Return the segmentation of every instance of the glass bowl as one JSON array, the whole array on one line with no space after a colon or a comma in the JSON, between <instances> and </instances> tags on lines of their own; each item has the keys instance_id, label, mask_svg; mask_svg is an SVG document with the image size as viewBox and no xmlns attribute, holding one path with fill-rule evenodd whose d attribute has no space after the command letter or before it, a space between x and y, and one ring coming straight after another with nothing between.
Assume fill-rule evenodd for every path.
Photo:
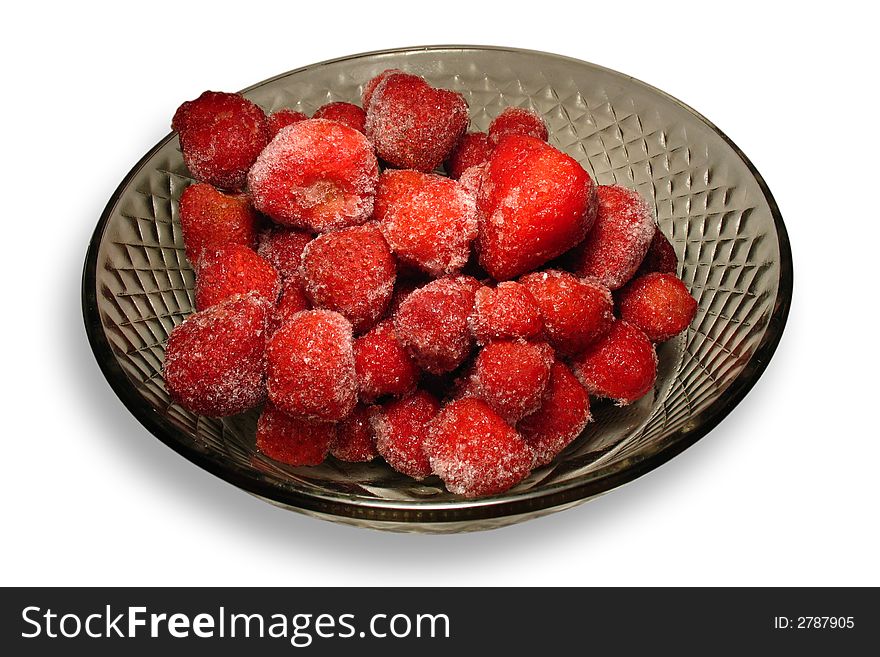
<instances>
[{"instance_id":1,"label":"glass bowl","mask_svg":"<svg viewBox=\"0 0 880 657\"><path fill-rule=\"evenodd\" d=\"M631 480L670 459L711 430L746 394L765 368L781 336L789 308L792 285L791 253L785 226L769 190L746 156L710 122L671 96L620 73L577 60L540 52L488 47L432 46L362 54L308 66L254 85L242 93L268 111L287 106L310 114L328 101L359 101L362 84L384 69L397 68L425 76L432 84L462 92L470 104L472 129L484 130L505 106L528 106L543 115L550 129L550 142L578 160L600 184L618 183L637 190L654 204L661 229L670 239L680 259L679 274L700 303L696 319L684 335L659 347L659 376L653 392L627 408L595 402L594 421L564 453L503 495L469 501L447 493L437 478L418 482L394 472L383 463L351 464L330 459L319 467L293 468L270 461L255 451L256 411L223 420L196 416L169 401L161 376L164 344L170 331L193 310L193 273L184 256L176 201L191 179L184 165L175 133L166 137L142 158L115 191L98 223L87 253L83 281L83 310L87 333L98 363L120 400L156 437L204 469L269 502L313 516L361 526L400 531L455 532L498 527L565 509Z\"/></svg>"}]
</instances>

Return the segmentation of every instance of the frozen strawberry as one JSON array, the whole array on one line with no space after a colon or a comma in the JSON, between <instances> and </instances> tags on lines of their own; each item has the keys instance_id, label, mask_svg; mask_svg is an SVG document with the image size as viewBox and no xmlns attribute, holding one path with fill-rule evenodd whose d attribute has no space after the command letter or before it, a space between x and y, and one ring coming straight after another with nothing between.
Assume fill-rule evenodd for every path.
<instances>
[{"instance_id":1,"label":"frozen strawberry","mask_svg":"<svg viewBox=\"0 0 880 657\"><path fill-rule=\"evenodd\" d=\"M257 105L237 94L206 91L195 100L184 102L177 110L172 121L172 128L179 133L179 138L185 164L196 179L228 190L239 191L244 187L248 170L270 139L265 113Z\"/></svg>"},{"instance_id":2,"label":"frozen strawberry","mask_svg":"<svg viewBox=\"0 0 880 657\"><path fill-rule=\"evenodd\" d=\"M309 233L296 229L280 226L274 226L260 234L258 241L257 253L271 263L277 270L283 281L301 280L300 269L303 249L313 238Z\"/></svg>"},{"instance_id":3,"label":"frozen strawberry","mask_svg":"<svg viewBox=\"0 0 880 657\"><path fill-rule=\"evenodd\" d=\"M331 454L339 460L349 462L368 462L379 456L376 446L376 439L371 422L372 415L376 411L375 407L358 404L350 415L339 422L338 437L331 449Z\"/></svg>"},{"instance_id":4,"label":"frozen strawberry","mask_svg":"<svg viewBox=\"0 0 880 657\"><path fill-rule=\"evenodd\" d=\"M390 75L397 74L403 74L403 71L396 69L387 69L369 80L364 87L362 94L362 106L365 111L367 111L371 102L373 93L380 82Z\"/></svg>"},{"instance_id":5,"label":"frozen strawberry","mask_svg":"<svg viewBox=\"0 0 880 657\"><path fill-rule=\"evenodd\" d=\"M654 272L675 274L678 266L678 260L673 246L659 228L657 228L648 249L647 253L640 266L635 277Z\"/></svg>"},{"instance_id":6,"label":"frozen strawberry","mask_svg":"<svg viewBox=\"0 0 880 657\"><path fill-rule=\"evenodd\" d=\"M254 292L272 304L277 300L281 286L280 279L276 270L271 264L246 246L231 244L204 254L201 260L195 286L195 305L198 310L203 310L234 295Z\"/></svg>"},{"instance_id":7,"label":"frozen strawberry","mask_svg":"<svg viewBox=\"0 0 880 657\"><path fill-rule=\"evenodd\" d=\"M197 183L186 188L181 196L179 204L180 223L187 257L196 269L203 253L228 244L237 244L252 248L255 244L258 218L245 196L224 194L209 184Z\"/></svg>"},{"instance_id":8,"label":"frozen strawberry","mask_svg":"<svg viewBox=\"0 0 880 657\"><path fill-rule=\"evenodd\" d=\"M473 196L478 199L482 183L485 173L488 168L488 163L482 163L484 164L472 166L463 171L458 181L460 186Z\"/></svg>"},{"instance_id":9,"label":"frozen strawberry","mask_svg":"<svg viewBox=\"0 0 880 657\"><path fill-rule=\"evenodd\" d=\"M295 315L305 310L311 309L311 305L299 281L289 280L282 285L282 290L271 314L269 324L269 334L271 334Z\"/></svg>"},{"instance_id":10,"label":"frozen strawberry","mask_svg":"<svg viewBox=\"0 0 880 657\"><path fill-rule=\"evenodd\" d=\"M520 107L507 107L490 124L488 135L489 140L492 145L497 144L501 138L507 135L523 135L533 137L546 142L549 136L547 127L541 116L535 111Z\"/></svg>"},{"instance_id":11,"label":"frozen strawberry","mask_svg":"<svg viewBox=\"0 0 880 657\"><path fill-rule=\"evenodd\" d=\"M418 390L408 397L385 404L372 418L372 424L376 437L376 446L379 453L393 469L416 479L422 479L433 473L423 447L428 434L429 424L439 410L439 403L434 396L423 390Z\"/></svg>"},{"instance_id":12,"label":"frozen strawberry","mask_svg":"<svg viewBox=\"0 0 880 657\"><path fill-rule=\"evenodd\" d=\"M191 315L171 332L166 346L163 373L166 388L174 401L193 413L209 416L226 416L238 414L262 403L266 395L265 330L270 304L256 295L234 297L214 306Z\"/></svg>"},{"instance_id":13,"label":"frozen strawberry","mask_svg":"<svg viewBox=\"0 0 880 657\"><path fill-rule=\"evenodd\" d=\"M372 402L385 395L404 396L412 391L418 382L419 370L408 353L397 338L393 323L390 319L380 323L367 333L354 341L355 366L360 397L363 401Z\"/></svg>"},{"instance_id":14,"label":"frozen strawberry","mask_svg":"<svg viewBox=\"0 0 880 657\"><path fill-rule=\"evenodd\" d=\"M681 280L672 273L651 273L633 280L621 290L619 297L619 309L621 319L642 330L648 338L654 342L662 342L684 331L694 318L697 310L697 303Z\"/></svg>"},{"instance_id":15,"label":"frozen strawberry","mask_svg":"<svg viewBox=\"0 0 880 657\"><path fill-rule=\"evenodd\" d=\"M525 286L513 281L500 282L495 288L484 286L477 290L475 297L474 310L469 320L472 331L478 343L483 345L496 340L534 337L541 333L543 326L542 316L534 298Z\"/></svg>"},{"instance_id":16,"label":"frozen strawberry","mask_svg":"<svg viewBox=\"0 0 880 657\"><path fill-rule=\"evenodd\" d=\"M303 252L301 272L305 283L305 291L314 306L337 311L347 318L353 325L356 333L367 330L374 325L387 308L393 292L396 273L395 261L387 244L381 233L373 224L340 230L322 235L308 244Z\"/></svg>"},{"instance_id":17,"label":"frozen strawberry","mask_svg":"<svg viewBox=\"0 0 880 657\"><path fill-rule=\"evenodd\" d=\"M281 129L290 125L309 118L305 113L285 108L274 112L267 117L267 122L270 140L276 136Z\"/></svg>"},{"instance_id":18,"label":"frozen strawberry","mask_svg":"<svg viewBox=\"0 0 880 657\"><path fill-rule=\"evenodd\" d=\"M558 361L553 364L549 383L544 393L541 406L536 412L526 417L518 424L517 429L535 455L535 468L544 465L552 461L561 451L579 436L590 420L590 411L589 396L584 388L566 365Z\"/></svg>"},{"instance_id":19,"label":"frozen strawberry","mask_svg":"<svg viewBox=\"0 0 880 657\"><path fill-rule=\"evenodd\" d=\"M352 331L350 323L340 314L325 310L310 310L295 315L279 328L269 340L266 350L268 369L268 396L281 411L302 419L333 421L342 419L352 411L356 403L357 389L354 364Z\"/></svg>"},{"instance_id":20,"label":"frozen strawberry","mask_svg":"<svg viewBox=\"0 0 880 657\"><path fill-rule=\"evenodd\" d=\"M635 273L645 256L656 230L651 207L638 193L622 186L613 185L598 187L598 210L595 225L583 243L569 254L571 270L581 276L587 276L595 278L612 290L622 287Z\"/></svg>"},{"instance_id":21,"label":"frozen strawberry","mask_svg":"<svg viewBox=\"0 0 880 657\"><path fill-rule=\"evenodd\" d=\"M249 188L255 208L280 223L319 232L364 223L372 213L374 192L378 177L378 164L371 145L363 134L338 122L319 119L308 119L283 128L259 156L248 174Z\"/></svg>"},{"instance_id":22,"label":"frozen strawberry","mask_svg":"<svg viewBox=\"0 0 880 657\"><path fill-rule=\"evenodd\" d=\"M523 341L497 341L489 344L481 350L475 362L473 371L474 393L483 400L511 426L527 415L535 412L541 405L543 395L548 383L554 358L553 350L545 343L531 343Z\"/></svg>"},{"instance_id":23,"label":"frozen strawberry","mask_svg":"<svg viewBox=\"0 0 880 657\"><path fill-rule=\"evenodd\" d=\"M473 132L463 135L450 154L444 165L446 171L450 178L459 179L464 172L471 167L483 164L489 160L493 146L490 142L488 134L481 132Z\"/></svg>"},{"instance_id":24,"label":"frozen strawberry","mask_svg":"<svg viewBox=\"0 0 880 657\"><path fill-rule=\"evenodd\" d=\"M332 102L322 106L314 113L313 118L320 119L324 119L336 121L354 129L361 133L365 133L365 124L366 116L364 110L356 105L345 102Z\"/></svg>"},{"instance_id":25,"label":"frozen strawberry","mask_svg":"<svg viewBox=\"0 0 880 657\"><path fill-rule=\"evenodd\" d=\"M641 330L625 321L616 321L607 336L573 359L571 363L574 373L591 395L615 400L621 406L629 404L643 396L650 391L656 378L657 366L657 358L653 345Z\"/></svg>"},{"instance_id":26,"label":"frozen strawberry","mask_svg":"<svg viewBox=\"0 0 880 657\"><path fill-rule=\"evenodd\" d=\"M267 402L258 420L256 432L256 446L259 451L274 460L293 466L312 466L321 464L329 453L331 445L337 441L337 423L314 421L293 417L281 411L270 402Z\"/></svg>"},{"instance_id":27,"label":"frozen strawberry","mask_svg":"<svg viewBox=\"0 0 880 657\"><path fill-rule=\"evenodd\" d=\"M480 225L478 244L480 265L496 280L507 280L532 270L570 249L583 240L595 218L595 185L587 172L571 157L533 137L511 135L503 138L495 148L483 178L478 198Z\"/></svg>"},{"instance_id":28,"label":"frozen strawberry","mask_svg":"<svg viewBox=\"0 0 880 657\"><path fill-rule=\"evenodd\" d=\"M470 245L477 234L477 221L475 199L456 182L441 176L409 170L387 170L380 177L376 194L374 216L393 253L404 262L434 276L456 273L464 266L470 255Z\"/></svg>"},{"instance_id":29,"label":"frozen strawberry","mask_svg":"<svg viewBox=\"0 0 880 657\"><path fill-rule=\"evenodd\" d=\"M482 400L474 398L464 398L450 403L442 409L431 424L430 434L424 446L432 470L441 477L450 492L468 497L486 496L503 492L522 480L529 474L533 461L531 450L513 428L512 428Z\"/></svg>"},{"instance_id":30,"label":"frozen strawberry","mask_svg":"<svg viewBox=\"0 0 880 657\"><path fill-rule=\"evenodd\" d=\"M422 369L435 374L441 374L457 368L469 355L473 341L467 320L473 308L474 296L480 285L475 279L465 276L454 276L438 279L410 293L400 305L394 317L394 325L398 338Z\"/></svg>"},{"instance_id":31,"label":"frozen strawberry","mask_svg":"<svg viewBox=\"0 0 880 657\"><path fill-rule=\"evenodd\" d=\"M613 321L613 300L609 290L600 284L587 279L579 279L570 273L557 270L548 270L529 274L520 279L521 284L530 292L542 315L545 333L549 342L562 355L573 355L578 353L606 335L611 328Z\"/></svg>"},{"instance_id":32,"label":"frozen strawberry","mask_svg":"<svg viewBox=\"0 0 880 657\"><path fill-rule=\"evenodd\" d=\"M374 145L379 156L392 166L429 172L439 166L448 156L468 125L468 105L461 94L443 89L435 89L419 76L398 73L388 75L375 86L367 110L366 133Z\"/></svg>"}]
</instances>

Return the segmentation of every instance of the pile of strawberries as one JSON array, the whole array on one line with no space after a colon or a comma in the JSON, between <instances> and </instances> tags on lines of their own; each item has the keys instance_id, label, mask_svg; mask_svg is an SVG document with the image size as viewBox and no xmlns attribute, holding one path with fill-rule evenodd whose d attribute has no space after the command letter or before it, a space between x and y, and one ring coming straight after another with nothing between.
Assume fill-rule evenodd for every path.
<instances>
[{"instance_id":1,"label":"pile of strawberries","mask_svg":"<svg viewBox=\"0 0 880 657\"><path fill-rule=\"evenodd\" d=\"M295 466L320 464L328 455L347 461L369 461L380 456L394 469L418 480L436 474L451 492L470 497L500 493L550 461L580 434L590 419L590 395L627 405L652 390L658 365L654 344L684 331L695 315L696 303L677 276L674 249L656 226L651 207L636 193L621 186L598 186L576 160L548 144L548 130L541 117L526 108L506 108L492 123L488 133L468 133L468 105L460 94L430 86L422 77L389 69L366 83L361 107L340 101L320 108L312 118L286 108L270 115L238 94L207 92L180 107L173 118L186 164L198 182L184 190L178 209L187 255L196 272L196 312L173 330L167 342L164 369L165 384L174 401L198 415L228 416L262 405L255 445L268 457Z\"/></svg>"}]
</instances>

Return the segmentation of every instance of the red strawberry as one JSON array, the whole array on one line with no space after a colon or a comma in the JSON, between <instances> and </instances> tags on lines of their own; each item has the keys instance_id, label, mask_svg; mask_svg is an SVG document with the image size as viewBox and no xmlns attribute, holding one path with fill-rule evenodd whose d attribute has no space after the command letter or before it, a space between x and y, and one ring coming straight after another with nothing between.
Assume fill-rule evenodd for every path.
<instances>
[{"instance_id":1,"label":"red strawberry","mask_svg":"<svg viewBox=\"0 0 880 657\"><path fill-rule=\"evenodd\" d=\"M643 331L651 341L658 342L667 340L683 331L692 322L697 310L697 302L690 294L684 283L673 274L654 272L633 280L622 290L619 296L620 317Z\"/></svg>"},{"instance_id":2,"label":"red strawberry","mask_svg":"<svg viewBox=\"0 0 880 657\"><path fill-rule=\"evenodd\" d=\"M301 281L300 268L303 250L313 238L310 234L296 229L275 225L270 229L261 233L258 239L257 253L273 265L277 270L283 281Z\"/></svg>"},{"instance_id":3,"label":"red strawberry","mask_svg":"<svg viewBox=\"0 0 880 657\"><path fill-rule=\"evenodd\" d=\"M179 132L179 138L185 164L196 179L231 191L240 191L244 186L248 170L269 140L269 131L265 114L257 105L237 94L206 91L198 98L184 103L177 109L172 121L172 128Z\"/></svg>"},{"instance_id":4,"label":"red strawberry","mask_svg":"<svg viewBox=\"0 0 880 657\"><path fill-rule=\"evenodd\" d=\"M205 310L194 313L172 331L166 345L163 372L166 388L173 399L187 409L197 414L211 416L226 416L238 414L262 403L266 395L265 329L270 305L263 299L254 294L234 297Z\"/></svg>"},{"instance_id":5,"label":"red strawberry","mask_svg":"<svg viewBox=\"0 0 880 657\"><path fill-rule=\"evenodd\" d=\"M387 77L394 74L403 74L403 71L396 69L388 69L375 76L366 83L363 90L361 99L363 109L367 111L371 103L372 97L375 90L379 83L383 81Z\"/></svg>"},{"instance_id":6,"label":"red strawberry","mask_svg":"<svg viewBox=\"0 0 880 657\"><path fill-rule=\"evenodd\" d=\"M475 361L473 373L473 394L487 402L505 421L512 425L525 416L534 412L540 407L544 391L548 383L554 358L553 350L545 343L531 343L523 341L495 341L483 348Z\"/></svg>"},{"instance_id":7,"label":"red strawberry","mask_svg":"<svg viewBox=\"0 0 880 657\"><path fill-rule=\"evenodd\" d=\"M587 172L571 157L533 137L513 135L503 138L495 148L482 180L478 197L478 207L481 221L478 243L480 265L496 280L506 280L532 270L570 249L583 240L595 219L595 185Z\"/></svg>"},{"instance_id":8,"label":"red strawberry","mask_svg":"<svg viewBox=\"0 0 880 657\"><path fill-rule=\"evenodd\" d=\"M428 372L439 374L451 371L461 365L470 353L473 343L468 321L473 308L475 291L481 286L476 280L467 276L452 276L438 279L412 292L403 300L394 316L394 325L398 338L421 367Z\"/></svg>"},{"instance_id":9,"label":"red strawberry","mask_svg":"<svg viewBox=\"0 0 880 657\"><path fill-rule=\"evenodd\" d=\"M593 277L613 291L618 289L632 278L645 256L656 231L652 208L637 192L618 185L604 186L597 188L598 208L594 227L584 241L567 256L572 270L580 276Z\"/></svg>"},{"instance_id":10,"label":"red strawberry","mask_svg":"<svg viewBox=\"0 0 880 657\"><path fill-rule=\"evenodd\" d=\"M372 147L364 135L338 122L321 119L308 119L285 127L260 154L248 173L248 184L254 207L279 223L320 232L364 223L372 213L374 192L378 177L378 164Z\"/></svg>"},{"instance_id":11,"label":"red strawberry","mask_svg":"<svg viewBox=\"0 0 880 657\"><path fill-rule=\"evenodd\" d=\"M234 295L255 292L264 298L271 304L275 304L281 289L281 281L276 270L269 262L247 247L237 244L229 244L213 251L204 253L200 262L195 287L195 301L197 310L203 310Z\"/></svg>"},{"instance_id":12,"label":"red strawberry","mask_svg":"<svg viewBox=\"0 0 880 657\"><path fill-rule=\"evenodd\" d=\"M367 110L366 133L374 145L379 156L395 167L414 169L427 172L439 166L450 153L468 126L468 106L462 95L448 90L434 88L418 76L403 74L392 74L385 77L375 88Z\"/></svg>"},{"instance_id":13,"label":"red strawberry","mask_svg":"<svg viewBox=\"0 0 880 657\"><path fill-rule=\"evenodd\" d=\"M429 436L424 445L432 470L441 477L450 492L468 497L474 497L501 493L525 478L530 472L533 461L532 452L516 431L512 428L482 400L474 398L463 398L450 403L441 410L432 423Z\"/></svg>"},{"instance_id":14,"label":"red strawberry","mask_svg":"<svg viewBox=\"0 0 880 657\"><path fill-rule=\"evenodd\" d=\"M392 297L396 273L396 264L387 243L378 229L372 224L347 228L321 235L309 243L303 251L301 269L306 293L314 306L339 312L351 322L357 334L371 328L385 311Z\"/></svg>"},{"instance_id":15,"label":"red strawberry","mask_svg":"<svg viewBox=\"0 0 880 657\"><path fill-rule=\"evenodd\" d=\"M256 446L259 451L274 460L293 466L307 466L318 465L324 461L332 444L336 443L338 428L337 423L313 421L292 417L281 411L270 402L267 402L258 420L256 432Z\"/></svg>"},{"instance_id":16,"label":"red strawberry","mask_svg":"<svg viewBox=\"0 0 880 657\"><path fill-rule=\"evenodd\" d=\"M275 111L267 117L267 123L269 132L270 140L276 136L281 129L298 122L309 118L307 115L301 112L286 108Z\"/></svg>"},{"instance_id":17,"label":"red strawberry","mask_svg":"<svg viewBox=\"0 0 880 657\"><path fill-rule=\"evenodd\" d=\"M491 122L488 134L490 144L495 145L504 136L513 134L531 136L546 142L549 136L547 127L541 116L532 110L519 107L507 107Z\"/></svg>"},{"instance_id":18,"label":"red strawberry","mask_svg":"<svg viewBox=\"0 0 880 657\"><path fill-rule=\"evenodd\" d=\"M481 165L488 161L491 155L493 146L489 141L488 134L481 132L474 132L463 135L443 166L450 178L459 179L464 172L471 167Z\"/></svg>"},{"instance_id":19,"label":"red strawberry","mask_svg":"<svg viewBox=\"0 0 880 657\"><path fill-rule=\"evenodd\" d=\"M496 288L482 287L475 294L474 310L469 320L474 336L479 344L486 344L494 340L514 338L529 338L538 335L544 327L542 316L533 296L525 286L512 280L497 284Z\"/></svg>"},{"instance_id":20,"label":"red strawberry","mask_svg":"<svg viewBox=\"0 0 880 657\"><path fill-rule=\"evenodd\" d=\"M402 396L412 391L418 383L419 370L408 353L399 342L392 321L388 319L381 322L366 334L356 339L354 345L355 366L361 400L371 402L385 395Z\"/></svg>"},{"instance_id":21,"label":"red strawberry","mask_svg":"<svg viewBox=\"0 0 880 657\"><path fill-rule=\"evenodd\" d=\"M647 253L640 266L635 277L654 272L675 274L678 266L678 259L674 248L670 242L659 228L657 228L648 249Z\"/></svg>"},{"instance_id":22,"label":"red strawberry","mask_svg":"<svg viewBox=\"0 0 880 657\"><path fill-rule=\"evenodd\" d=\"M520 281L532 296L541 313L547 338L551 345L563 355L575 355L608 333L613 323L613 301L610 291L599 283L586 279L580 279L567 272L556 270L546 270L525 275Z\"/></svg>"},{"instance_id":23,"label":"red strawberry","mask_svg":"<svg viewBox=\"0 0 880 657\"><path fill-rule=\"evenodd\" d=\"M408 397L390 402L371 418L377 441L377 450L393 469L416 479L422 479L431 474L430 464L423 448L424 442L428 436L429 424L439 410L439 404L436 398L427 391L418 390Z\"/></svg>"},{"instance_id":24,"label":"red strawberry","mask_svg":"<svg viewBox=\"0 0 880 657\"><path fill-rule=\"evenodd\" d=\"M331 448L331 454L338 460L349 462L368 462L379 456L376 446L376 437L371 424L371 418L376 411L376 407L358 404L350 415L338 423L338 438Z\"/></svg>"},{"instance_id":25,"label":"red strawberry","mask_svg":"<svg viewBox=\"0 0 880 657\"><path fill-rule=\"evenodd\" d=\"M280 410L297 418L322 421L337 421L350 414L356 404L357 390L354 363L352 330L349 322L338 313L325 310L309 310L297 314L278 329L270 339L266 348L268 375L267 384L269 398Z\"/></svg>"},{"instance_id":26,"label":"red strawberry","mask_svg":"<svg viewBox=\"0 0 880 657\"><path fill-rule=\"evenodd\" d=\"M245 196L224 194L209 184L200 183L188 186L181 195L179 206L181 228L187 257L196 269L203 253L228 244L237 244L251 248L255 246L258 218Z\"/></svg>"},{"instance_id":27,"label":"red strawberry","mask_svg":"<svg viewBox=\"0 0 880 657\"><path fill-rule=\"evenodd\" d=\"M547 464L561 452L564 448L578 437L590 420L590 406L587 392L567 366L557 361L553 366L549 383L545 391L540 409L520 422L517 428L535 455L535 467Z\"/></svg>"},{"instance_id":28,"label":"red strawberry","mask_svg":"<svg viewBox=\"0 0 880 657\"><path fill-rule=\"evenodd\" d=\"M621 406L631 403L648 393L655 382L657 370L657 356L652 344L642 331L625 321L616 321L607 336L573 359L571 365L575 374L590 394L614 400Z\"/></svg>"},{"instance_id":29,"label":"red strawberry","mask_svg":"<svg viewBox=\"0 0 880 657\"><path fill-rule=\"evenodd\" d=\"M475 200L457 182L441 176L409 170L387 170L380 176L375 202L374 217L394 253L405 263L416 267L433 276L456 273L462 269L470 255L470 244L477 234L477 220Z\"/></svg>"},{"instance_id":30,"label":"red strawberry","mask_svg":"<svg viewBox=\"0 0 880 657\"><path fill-rule=\"evenodd\" d=\"M320 107L314 114L312 118L320 119L324 119L336 121L354 129L361 133L365 133L365 124L366 116L364 110L353 104L345 102L331 102Z\"/></svg>"}]
</instances>

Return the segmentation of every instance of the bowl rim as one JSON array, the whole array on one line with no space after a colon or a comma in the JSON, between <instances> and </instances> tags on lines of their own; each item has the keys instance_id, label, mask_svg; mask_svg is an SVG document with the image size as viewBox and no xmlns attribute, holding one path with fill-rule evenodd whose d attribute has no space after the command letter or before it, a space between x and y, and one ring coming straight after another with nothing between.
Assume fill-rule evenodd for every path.
<instances>
[{"instance_id":1,"label":"bowl rim","mask_svg":"<svg viewBox=\"0 0 880 657\"><path fill-rule=\"evenodd\" d=\"M116 395L133 416L158 439L191 462L223 480L274 504L331 518L361 520L376 523L428 524L457 523L536 513L583 501L633 480L660 466L692 445L708 433L736 407L763 374L779 343L789 314L793 287L793 265L790 241L780 210L764 179L743 151L717 126L688 105L660 89L623 73L578 59L548 52L499 46L467 45L430 45L393 48L353 54L303 66L266 79L244 89L243 93L282 78L317 67L373 56L419 51L430 52L473 50L535 55L606 72L659 94L693 115L724 140L743 162L756 181L771 211L779 245L779 278L776 299L761 341L742 370L717 399L692 418L687 429L682 428L666 436L649 450L603 467L584 478L563 482L544 489L535 489L485 498L440 502L358 498L341 494L327 495L281 487L261 477L258 472L241 469L219 455L202 451L176 437L179 430L145 402L119 364L108 339L97 306L97 277L98 255L106 227L125 189L151 158L176 136L173 132L164 137L137 162L116 188L105 207L89 242L82 274L82 313L87 337L101 371Z\"/></svg>"}]
</instances>

